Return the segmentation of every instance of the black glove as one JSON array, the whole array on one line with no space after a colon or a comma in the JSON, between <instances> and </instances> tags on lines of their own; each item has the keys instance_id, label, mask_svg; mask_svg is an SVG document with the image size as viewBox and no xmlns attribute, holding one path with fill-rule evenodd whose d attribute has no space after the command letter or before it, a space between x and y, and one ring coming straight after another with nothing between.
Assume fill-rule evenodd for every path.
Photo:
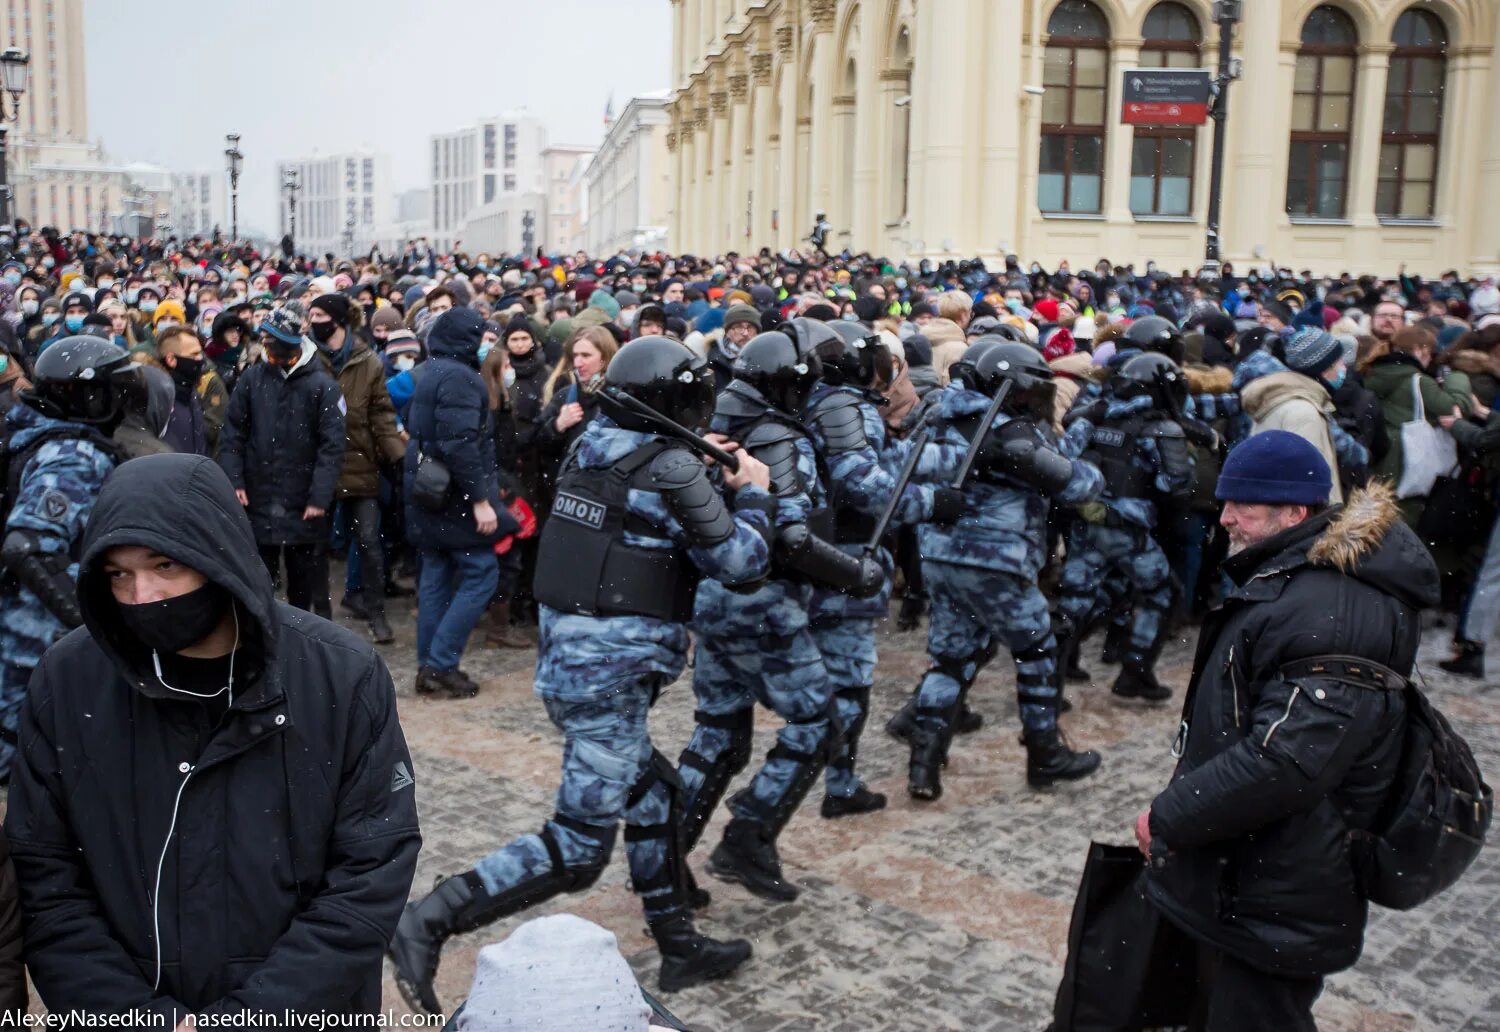
<instances>
[{"instance_id":1,"label":"black glove","mask_svg":"<svg viewBox=\"0 0 1500 1032\"><path fill-rule=\"evenodd\" d=\"M966 506L964 492L948 487L934 487L931 522L940 526L948 526L953 524L963 515Z\"/></svg>"},{"instance_id":2,"label":"black glove","mask_svg":"<svg viewBox=\"0 0 1500 1032\"><path fill-rule=\"evenodd\" d=\"M1097 424L1105 417L1108 407L1108 400L1103 398L1098 398L1090 402L1077 405L1070 409L1063 419L1064 427L1070 426L1080 418L1087 419L1093 424Z\"/></svg>"}]
</instances>

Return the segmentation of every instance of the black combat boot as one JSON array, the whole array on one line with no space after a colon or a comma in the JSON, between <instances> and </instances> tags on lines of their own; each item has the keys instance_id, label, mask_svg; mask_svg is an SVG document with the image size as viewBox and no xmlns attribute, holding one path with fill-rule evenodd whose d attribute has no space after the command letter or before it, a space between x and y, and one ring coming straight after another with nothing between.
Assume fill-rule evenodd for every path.
<instances>
[{"instance_id":1,"label":"black combat boot","mask_svg":"<svg viewBox=\"0 0 1500 1032\"><path fill-rule=\"evenodd\" d=\"M901 741L909 742L915 719L918 693L914 692L906 704L885 725L886 732ZM965 697L960 703L953 729L955 734L968 734L978 731L983 727L984 719L982 715L969 708Z\"/></svg>"},{"instance_id":2,"label":"black combat boot","mask_svg":"<svg viewBox=\"0 0 1500 1032\"><path fill-rule=\"evenodd\" d=\"M836 818L842 816L863 814L877 811L886 808L888 798L882 793L870 791L865 785L860 784L852 796L840 797L826 794L822 801L820 811L824 818Z\"/></svg>"},{"instance_id":3,"label":"black combat boot","mask_svg":"<svg viewBox=\"0 0 1500 1032\"><path fill-rule=\"evenodd\" d=\"M1172 690L1158 682L1151 667L1136 664L1128 664L1123 668L1113 684L1111 691L1116 699L1141 701L1155 705L1161 704L1172 698Z\"/></svg>"},{"instance_id":4,"label":"black combat boot","mask_svg":"<svg viewBox=\"0 0 1500 1032\"><path fill-rule=\"evenodd\" d=\"M1080 665L1081 640L1071 639L1061 644L1058 661L1064 672L1064 679L1068 681L1083 682L1090 682L1092 678L1091 672Z\"/></svg>"},{"instance_id":5,"label":"black combat boot","mask_svg":"<svg viewBox=\"0 0 1500 1032\"><path fill-rule=\"evenodd\" d=\"M470 680L461 676L459 671L442 671L425 667L419 670L416 680L415 688L419 696L427 698L470 698L477 694L479 686Z\"/></svg>"},{"instance_id":6,"label":"black combat boot","mask_svg":"<svg viewBox=\"0 0 1500 1032\"><path fill-rule=\"evenodd\" d=\"M433 984L437 973L442 946L450 936L474 930L569 889L573 879L566 873L549 871L493 896L487 893L477 872L470 871L441 881L430 895L406 906L387 951L394 964L397 986L409 1006L435 1014L442 1013Z\"/></svg>"},{"instance_id":7,"label":"black combat boot","mask_svg":"<svg viewBox=\"0 0 1500 1032\"><path fill-rule=\"evenodd\" d=\"M369 610L361 593L345 593L339 604L339 608L341 612L357 619L364 620L369 619Z\"/></svg>"},{"instance_id":8,"label":"black combat boot","mask_svg":"<svg viewBox=\"0 0 1500 1032\"><path fill-rule=\"evenodd\" d=\"M1111 623L1106 632L1104 645L1101 657L1101 662L1112 665L1122 662L1125 648L1128 642L1130 632L1128 626L1122 626Z\"/></svg>"},{"instance_id":9,"label":"black combat boot","mask_svg":"<svg viewBox=\"0 0 1500 1032\"><path fill-rule=\"evenodd\" d=\"M1484 678L1484 664L1485 644L1456 638L1453 644L1458 653L1452 658L1439 662L1439 667L1450 673L1477 678Z\"/></svg>"},{"instance_id":10,"label":"black combat boot","mask_svg":"<svg viewBox=\"0 0 1500 1032\"><path fill-rule=\"evenodd\" d=\"M925 605L925 599L915 594L908 588L907 594L903 598L898 612L897 629L904 632L914 630L919 626Z\"/></svg>"},{"instance_id":11,"label":"black combat boot","mask_svg":"<svg viewBox=\"0 0 1500 1032\"><path fill-rule=\"evenodd\" d=\"M685 900L688 907L695 912L706 909L712 902L712 897L709 891L700 887L690 867L683 863Z\"/></svg>"},{"instance_id":12,"label":"black combat boot","mask_svg":"<svg viewBox=\"0 0 1500 1032\"><path fill-rule=\"evenodd\" d=\"M383 602L378 605L373 605L369 607L368 623L372 641L377 644L389 644L395 642L395 635L386 617Z\"/></svg>"},{"instance_id":13,"label":"black combat boot","mask_svg":"<svg viewBox=\"0 0 1500 1032\"><path fill-rule=\"evenodd\" d=\"M935 802L942 794L941 772L946 762L952 735L950 729L931 718L923 718L918 720L910 738L911 750L909 765L908 793L912 798Z\"/></svg>"},{"instance_id":14,"label":"black combat boot","mask_svg":"<svg viewBox=\"0 0 1500 1032\"><path fill-rule=\"evenodd\" d=\"M722 880L740 883L754 895L775 902L792 902L798 897L800 890L784 878L773 838L768 827L760 822L735 816L727 825L721 842L714 850L706 866L709 872Z\"/></svg>"},{"instance_id":15,"label":"black combat boot","mask_svg":"<svg viewBox=\"0 0 1500 1032\"><path fill-rule=\"evenodd\" d=\"M1027 751L1027 781L1033 787L1047 787L1059 781L1079 780L1092 773L1100 766L1101 758L1096 751L1073 751L1065 743L1058 728L1054 727L1048 730L1028 732L1022 739Z\"/></svg>"},{"instance_id":16,"label":"black combat boot","mask_svg":"<svg viewBox=\"0 0 1500 1032\"><path fill-rule=\"evenodd\" d=\"M663 992L677 992L709 981L726 977L748 960L752 952L750 943L742 939L719 941L697 932L689 915L679 910L648 922L662 959L658 985Z\"/></svg>"}]
</instances>

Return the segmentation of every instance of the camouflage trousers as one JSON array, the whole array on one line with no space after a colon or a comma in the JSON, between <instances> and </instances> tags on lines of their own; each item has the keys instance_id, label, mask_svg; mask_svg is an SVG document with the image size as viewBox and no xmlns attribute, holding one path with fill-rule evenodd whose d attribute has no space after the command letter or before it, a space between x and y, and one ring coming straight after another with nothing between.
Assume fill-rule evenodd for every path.
<instances>
[{"instance_id":1,"label":"camouflage trousers","mask_svg":"<svg viewBox=\"0 0 1500 1032\"><path fill-rule=\"evenodd\" d=\"M1126 665L1148 667L1153 663L1159 638L1172 603L1172 587L1168 559L1152 535L1142 527L1112 527L1079 521L1075 524L1068 545L1068 553L1059 584L1059 608L1080 632L1087 628L1092 617L1118 605L1133 610L1129 636L1121 657Z\"/></svg>"},{"instance_id":2,"label":"camouflage trousers","mask_svg":"<svg viewBox=\"0 0 1500 1032\"><path fill-rule=\"evenodd\" d=\"M840 725L844 733L839 747L830 760L825 772L825 787L829 795L848 799L858 791L862 783L855 771L859 738L866 722L877 657L875 623L872 619L854 618L841 620L815 619L810 631L820 652L830 681Z\"/></svg>"},{"instance_id":3,"label":"camouflage trousers","mask_svg":"<svg viewBox=\"0 0 1500 1032\"><path fill-rule=\"evenodd\" d=\"M922 719L945 726L952 722L963 688L971 682L997 640L1011 651L1017 674L1017 696L1021 724L1028 731L1046 731L1056 726L1057 690L1055 674L1057 645L1052 632L1048 602L1034 583L1013 574L934 561L923 562L923 576L931 602L928 633L928 652L931 665L920 685L917 708Z\"/></svg>"},{"instance_id":4,"label":"camouflage trousers","mask_svg":"<svg viewBox=\"0 0 1500 1032\"><path fill-rule=\"evenodd\" d=\"M606 698L585 702L569 702L543 697L548 715L564 736L562 773L555 804L556 812L569 823L548 820L547 828L567 869L594 870L608 864L615 832L622 819L627 826L626 849L632 881L641 897L647 919L655 920L682 905L661 877L672 847L667 836L637 837L630 830L662 828L672 818L672 789L663 779L652 779L642 795L637 788L649 780L654 750L648 734L648 715L660 679L653 674ZM489 894L496 895L547 873L553 865L541 835L525 835L480 860L474 867ZM598 837L582 833L568 825L576 823L598 829ZM653 890L641 891L642 885L661 885Z\"/></svg>"},{"instance_id":5,"label":"camouflage trousers","mask_svg":"<svg viewBox=\"0 0 1500 1032\"><path fill-rule=\"evenodd\" d=\"M4 662L0 667L0 777L8 781L16 753L19 715L34 668L23 667Z\"/></svg>"},{"instance_id":6,"label":"camouflage trousers","mask_svg":"<svg viewBox=\"0 0 1500 1032\"><path fill-rule=\"evenodd\" d=\"M693 679L698 722L686 751L699 759L678 767L685 794L684 810L691 814L702 808L698 795L709 781L700 767L715 768L729 752L748 747L747 736L754 704L759 701L787 722L777 733L777 743L747 787L728 801L733 815L775 825L782 825L814 776L825 762L837 731L830 719L833 686L812 632L803 630L789 636L698 639Z\"/></svg>"}]
</instances>

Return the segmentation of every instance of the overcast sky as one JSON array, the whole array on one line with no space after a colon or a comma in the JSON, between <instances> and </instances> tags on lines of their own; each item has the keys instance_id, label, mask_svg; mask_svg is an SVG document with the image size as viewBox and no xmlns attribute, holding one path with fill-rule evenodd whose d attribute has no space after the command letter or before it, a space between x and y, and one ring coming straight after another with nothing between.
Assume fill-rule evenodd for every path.
<instances>
[{"instance_id":1,"label":"overcast sky","mask_svg":"<svg viewBox=\"0 0 1500 1032\"><path fill-rule=\"evenodd\" d=\"M242 226L271 232L275 230L277 160L362 148L390 152L394 190L427 186L428 135L458 128L507 108L526 108L543 120L552 143L597 144L603 137L603 110L612 91L617 115L631 96L669 87L671 4L666 0L362 0L347 4L322 0L84 0L89 137L102 140L115 161L148 161L176 170L223 169L224 134L239 131L245 162L239 188Z\"/></svg>"}]
</instances>

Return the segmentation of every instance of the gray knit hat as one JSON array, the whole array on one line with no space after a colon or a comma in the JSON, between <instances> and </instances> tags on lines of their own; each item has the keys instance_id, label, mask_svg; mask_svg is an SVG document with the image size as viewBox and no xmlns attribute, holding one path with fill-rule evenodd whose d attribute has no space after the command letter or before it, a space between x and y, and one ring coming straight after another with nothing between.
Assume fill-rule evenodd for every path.
<instances>
[{"instance_id":1,"label":"gray knit hat","mask_svg":"<svg viewBox=\"0 0 1500 1032\"><path fill-rule=\"evenodd\" d=\"M1306 328L1297 333L1285 346L1286 365L1293 370L1315 378L1344 357L1344 349L1336 338L1324 331L1314 328Z\"/></svg>"},{"instance_id":2,"label":"gray knit hat","mask_svg":"<svg viewBox=\"0 0 1500 1032\"><path fill-rule=\"evenodd\" d=\"M566 913L538 918L521 925L504 941L484 947L479 954L470 993L454 1025L456 1029L503 1032L647 1032L651 1013L631 969L619 951L615 934L587 920Z\"/></svg>"},{"instance_id":3,"label":"gray knit hat","mask_svg":"<svg viewBox=\"0 0 1500 1032\"><path fill-rule=\"evenodd\" d=\"M758 333L761 325L761 314L754 306L743 304L736 304L729 307L725 315L724 326L726 330L734 324L743 322L754 324Z\"/></svg>"}]
</instances>

